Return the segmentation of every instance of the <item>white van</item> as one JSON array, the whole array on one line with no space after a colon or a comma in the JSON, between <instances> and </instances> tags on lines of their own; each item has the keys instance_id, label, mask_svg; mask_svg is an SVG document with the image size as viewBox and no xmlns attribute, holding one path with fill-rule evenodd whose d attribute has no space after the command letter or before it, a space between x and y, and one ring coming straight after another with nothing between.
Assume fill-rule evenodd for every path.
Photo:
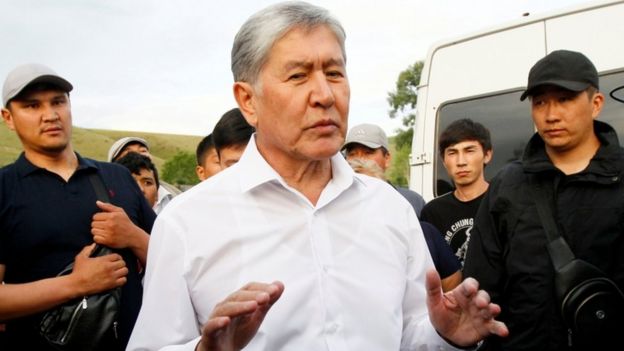
<instances>
[{"instance_id":1,"label":"white van","mask_svg":"<svg viewBox=\"0 0 624 351\"><path fill-rule=\"evenodd\" d=\"M594 63L600 75L600 89L605 95L605 106L599 119L608 122L618 131L620 142L624 143L624 104L617 101L610 96L611 91L624 84L624 1L595 1L584 5L542 15L531 15L495 28L464 36L434 45L430 50L424 65L418 90L417 113L410 162L410 188L419 193L428 201L452 189L437 149L438 135L449 123L462 118L470 118L485 125L491 131L494 153L493 161L486 167L486 179L491 179L504 164L521 156L526 143L534 132L528 100L521 102L520 96L526 85L529 70L536 61L554 50L565 49L582 52ZM622 88L616 94L624 95Z\"/></svg>"}]
</instances>

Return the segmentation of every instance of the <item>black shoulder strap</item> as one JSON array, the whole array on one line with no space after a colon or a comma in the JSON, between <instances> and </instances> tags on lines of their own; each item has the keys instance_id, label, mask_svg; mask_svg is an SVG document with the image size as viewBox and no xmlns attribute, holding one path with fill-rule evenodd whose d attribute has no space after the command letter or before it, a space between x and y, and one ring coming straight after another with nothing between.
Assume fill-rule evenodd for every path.
<instances>
[{"instance_id":1,"label":"black shoulder strap","mask_svg":"<svg viewBox=\"0 0 624 351\"><path fill-rule=\"evenodd\" d=\"M574 255L564 239L559 235L552 210L549 197L546 195L552 193L543 185L544 181L539 179L537 175L533 174L528 174L530 187L537 209L541 222L548 240L548 249L553 265L556 270L562 267L574 259Z\"/></svg>"},{"instance_id":2,"label":"black shoulder strap","mask_svg":"<svg viewBox=\"0 0 624 351\"><path fill-rule=\"evenodd\" d=\"M97 199L103 202L110 203L110 199L108 193L98 172L93 172L89 175L89 179L96 194ZM103 245L97 244L89 256L94 257L104 255L112 253L111 249Z\"/></svg>"},{"instance_id":3,"label":"black shoulder strap","mask_svg":"<svg viewBox=\"0 0 624 351\"><path fill-rule=\"evenodd\" d=\"M105 202L110 203L110 199L107 192L105 187L98 173L99 172L94 172L90 174L89 175L89 179L96 194L98 200Z\"/></svg>"}]
</instances>

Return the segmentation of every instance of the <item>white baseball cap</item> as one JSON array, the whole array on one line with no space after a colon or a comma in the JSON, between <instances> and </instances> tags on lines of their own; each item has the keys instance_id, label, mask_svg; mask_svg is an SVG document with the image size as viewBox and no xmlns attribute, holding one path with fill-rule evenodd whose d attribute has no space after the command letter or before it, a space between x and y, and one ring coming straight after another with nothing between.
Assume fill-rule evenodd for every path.
<instances>
[{"instance_id":1,"label":"white baseball cap","mask_svg":"<svg viewBox=\"0 0 624 351\"><path fill-rule=\"evenodd\" d=\"M382 147L389 151L388 140L386 134L379 126L372 124L361 124L351 128L348 133L342 149L344 149L350 144L356 143L361 144L370 148L375 149Z\"/></svg>"},{"instance_id":2,"label":"white baseball cap","mask_svg":"<svg viewBox=\"0 0 624 351\"><path fill-rule=\"evenodd\" d=\"M142 138L138 137L125 137L116 141L110 148L108 154L108 162L112 162L122 151L126 145L133 143L138 143L144 145L149 151L149 146L146 140Z\"/></svg>"},{"instance_id":3,"label":"white baseball cap","mask_svg":"<svg viewBox=\"0 0 624 351\"><path fill-rule=\"evenodd\" d=\"M60 76L50 68L44 65L31 63L18 66L11 71L7 76L4 83L2 92L3 104L6 107L10 100L14 98L28 86L37 83L49 83L59 87L66 92L70 92L73 88L72 84Z\"/></svg>"}]
</instances>

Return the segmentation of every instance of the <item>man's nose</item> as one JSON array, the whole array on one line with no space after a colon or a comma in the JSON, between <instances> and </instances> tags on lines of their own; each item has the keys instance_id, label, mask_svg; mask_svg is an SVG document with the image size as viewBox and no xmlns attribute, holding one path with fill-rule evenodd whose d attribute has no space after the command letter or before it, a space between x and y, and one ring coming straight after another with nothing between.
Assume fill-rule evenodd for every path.
<instances>
[{"instance_id":1,"label":"man's nose","mask_svg":"<svg viewBox=\"0 0 624 351\"><path fill-rule=\"evenodd\" d=\"M60 116L57 110L53 107L46 104L44 104L42 112L42 117L44 121L52 121L56 120L60 118Z\"/></svg>"},{"instance_id":2,"label":"man's nose","mask_svg":"<svg viewBox=\"0 0 624 351\"><path fill-rule=\"evenodd\" d=\"M327 108L333 105L335 101L334 93L330 84L327 80L324 72L318 72L313 75L313 85L311 94L310 98L313 106L319 106Z\"/></svg>"},{"instance_id":3,"label":"man's nose","mask_svg":"<svg viewBox=\"0 0 624 351\"><path fill-rule=\"evenodd\" d=\"M463 165L467 164L466 157L465 153L463 152L459 152L457 155L457 164L459 165Z\"/></svg>"},{"instance_id":4,"label":"man's nose","mask_svg":"<svg viewBox=\"0 0 624 351\"><path fill-rule=\"evenodd\" d=\"M546 120L550 122L559 120L560 118L561 108L560 110L561 105L558 102L551 99L547 101L544 107L544 111L546 118Z\"/></svg>"}]
</instances>

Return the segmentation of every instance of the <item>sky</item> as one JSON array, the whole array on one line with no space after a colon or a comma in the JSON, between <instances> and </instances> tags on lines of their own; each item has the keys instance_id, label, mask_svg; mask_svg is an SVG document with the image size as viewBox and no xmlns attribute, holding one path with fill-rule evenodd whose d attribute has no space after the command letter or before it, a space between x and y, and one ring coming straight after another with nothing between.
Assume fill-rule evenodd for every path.
<instances>
[{"instance_id":1,"label":"sky","mask_svg":"<svg viewBox=\"0 0 624 351\"><path fill-rule=\"evenodd\" d=\"M0 69L1 81L17 65L34 62L47 65L75 85L71 95L74 126L85 128L151 132L204 136L208 134L223 113L236 106L232 93L233 78L230 69L230 51L235 34L248 17L258 10L278 1L251 0L0 0L0 32L3 39ZM349 126L364 123L378 124L391 136L401 126L400 119L389 119L388 93L394 90L399 73L418 60L424 60L432 44L519 19L526 13L536 15L588 2L585 0L428 0L386 0L382 1L316 0L310 2L328 9L342 24L346 32L347 71L351 89Z\"/></svg>"}]
</instances>

